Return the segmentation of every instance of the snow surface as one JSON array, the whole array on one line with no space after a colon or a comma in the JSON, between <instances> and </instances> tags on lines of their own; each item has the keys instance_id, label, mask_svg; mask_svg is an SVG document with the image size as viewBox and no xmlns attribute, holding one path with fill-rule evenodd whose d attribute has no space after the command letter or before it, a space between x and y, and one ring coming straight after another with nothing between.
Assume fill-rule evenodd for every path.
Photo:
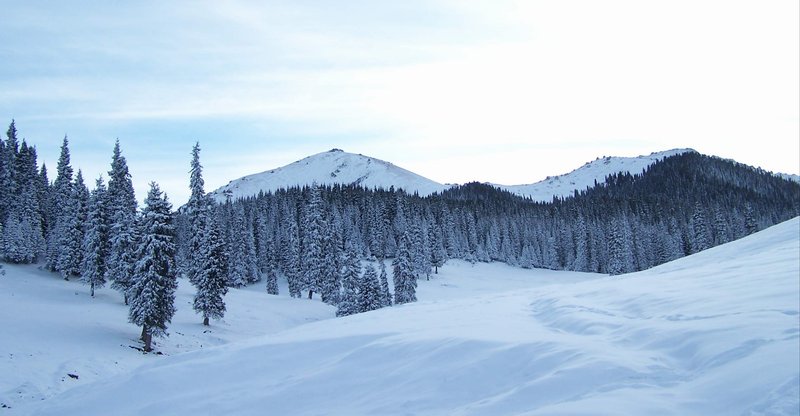
<instances>
[{"instance_id":1,"label":"snow surface","mask_svg":"<svg viewBox=\"0 0 800 416\"><path fill-rule=\"evenodd\" d=\"M19 414L56 415L112 414L363 415L369 414L412 415L662 414L666 415L799 414L800 402L800 219L796 218L748 237L635 274L612 277L563 272L526 271L495 264L470 266L459 262L444 267L445 275L420 283L420 302L337 319L317 321L272 334L169 357L145 356L120 348L143 366L98 382L75 387L40 403L20 403ZM131 343L137 331L97 324L105 319L94 313L59 334L32 324L31 314L47 326L50 318L72 313L75 304L98 306L71 294L57 304L58 295L22 290L25 284L8 282L11 278L48 279L33 272L11 269L2 280L2 326L21 321L13 331L4 331L3 349L22 354L37 350L66 348L63 344L85 338L101 343L121 339ZM32 363L9 369L7 358L0 369L5 377L40 382L48 376L28 370ZM47 316L37 308L17 310L42 295L50 306ZM16 305L8 306L9 290L21 290ZM8 335L19 331L30 340L21 343ZM498 283L490 293L481 292L487 281ZM448 289L461 290L462 296L442 296ZM293 309L304 303L300 300L284 299ZM275 313L266 301L264 315Z\"/></svg>"},{"instance_id":2,"label":"snow surface","mask_svg":"<svg viewBox=\"0 0 800 416\"><path fill-rule=\"evenodd\" d=\"M448 187L382 160L358 154L347 153L337 148L329 151L313 155L282 167L236 179L211 193L217 201L223 202L229 197L233 200L240 198L258 195L259 192L273 192L277 190L298 186L310 185L315 182L321 185L343 184L348 185L359 185L368 189L379 188L388 189L392 186L410 193L416 192L424 196L447 189Z\"/></svg>"},{"instance_id":3,"label":"snow surface","mask_svg":"<svg viewBox=\"0 0 800 416\"><path fill-rule=\"evenodd\" d=\"M604 157L588 163L581 167L569 173L553 177L549 177L544 180L532 184L520 185L507 185L491 184L497 187L508 191L516 195L528 198L540 202L551 202L555 196L561 198L572 196L575 190L582 191L595 186L595 182L599 184L604 183L607 176L615 173L626 172L633 174L640 174L647 167L667 157L695 151L691 149L674 149L666 151L652 153L646 156L630 157Z\"/></svg>"},{"instance_id":4,"label":"snow surface","mask_svg":"<svg viewBox=\"0 0 800 416\"><path fill-rule=\"evenodd\" d=\"M88 296L89 288L76 280L66 281L37 267L2 264L7 275L0 275L0 326L5 329L0 335L0 415L26 413L19 408L49 398L68 389L117 374L126 373L141 365L163 358L155 355L143 355L131 347L139 347L139 328L127 323L127 309L118 293L108 288L98 290L95 300ZM281 296L266 295L264 282L241 289L231 289L225 299L228 310L224 319L206 327L200 324L202 320L192 309L193 288L186 280L180 279L176 302L177 313L169 327L170 337L155 340L157 351L169 356L245 340L279 331L317 320L334 318L336 309L317 300L290 299L285 280L279 280ZM571 282L597 278L594 274L518 269L501 263L472 265L462 261L450 261L430 282L421 281L418 290L419 298L432 300L453 299L561 282ZM76 374L78 379L71 378L67 374Z\"/></svg>"}]
</instances>

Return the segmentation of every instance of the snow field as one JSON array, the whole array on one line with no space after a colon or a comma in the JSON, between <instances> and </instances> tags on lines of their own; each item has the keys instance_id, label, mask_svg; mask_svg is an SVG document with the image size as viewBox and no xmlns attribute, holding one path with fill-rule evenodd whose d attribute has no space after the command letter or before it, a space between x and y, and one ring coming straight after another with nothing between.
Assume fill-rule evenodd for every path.
<instances>
[{"instance_id":1,"label":"snow field","mask_svg":"<svg viewBox=\"0 0 800 416\"><path fill-rule=\"evenodd\" d=\"M138 337L141 329L127 322L128 309L119 293L106 287L98 290L94 299L89 297L89 287L76 280L64 281L56 274L41 270L37 265L3 265L7 275L0 277L0 323L6 330L0 339L0 398L0 402L12 408L2 410L16 414L21 406L47 399L65 390L114 375L128 372L141 365L161 360L157 355L143 355L131 347L141 347ZM313 300L289 298L285 280L279 280L281 296L266 295L264 282L238 289L231 289L225 298L227 309L225 318L206 327L201 325L202 317L192 310L194 288L184 279L179 279L176 301L177 312L168 329L169 337L155 339L155 350L169 356L250 339L314 321L335 317L335 308L318 301L318 294ZM501 263L472 265L458 260L450 262L428 281L421 281L418 290L419 298L433 301L471 296L482 293L503 291L562 281L579 281L597 277L591 274L518 269ZM67 374L79 375L78 379L70 378Z\"/></svg>"},{"instance_id":2,"label":"snow field","mask_svg":"<svg viewBox=\"0 0 800 416\"><path fill-rule=\"evenodd\" d=\"M623 276L560 283L458 298L424 301L423 291L445 290L447 284L470 286L469 279L420 282L420 302L332 320L319 321L224 346L155 360L143 367L98 383L73 388L33 409L37 415L72 415L96 413L98 409L113 409L115 414L278 414L309 415L412 414L416 415L659 414L678 415L797 414L800 408L800 220L796 218L752 236L642 272ZM493 265L459 265L455 268L486 271L485 278L503 281L503 269Z\"/></svg>"}]
</instances>

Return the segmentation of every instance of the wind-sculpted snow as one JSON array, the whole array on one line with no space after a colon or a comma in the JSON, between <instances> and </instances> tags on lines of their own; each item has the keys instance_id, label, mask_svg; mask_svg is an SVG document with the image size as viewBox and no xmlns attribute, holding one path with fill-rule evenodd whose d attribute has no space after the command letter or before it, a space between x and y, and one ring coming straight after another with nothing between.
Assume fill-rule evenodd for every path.
<instances>
[{"instance_id":1,"label":"wind-sculpted snow","mask_svg":"<svg viewBox=\"0 0 800 416\"><path fill-rule=\"evenodd\" d=\"M800 336L798 276L800 272L800 221L796 218L749 237L639 273L443 301L424 301L334 320L316 322L252 340L178 356L99 383L75 388L45 402L36 414L63 416L102 413L105 409L119 415L148 414L423 415L656 414L679 415L797 414L800 406Z\"/></svg>"},{"instance_id":2,"label":"wind-sculpted snow","mask_svg":"<svg viewBox=\"0 0 800 416\"><path fill-rule=\"evenodd\" d=\"M321 185L356 185L370 189L377 188L388 189L392 187L403 190L410 194L416 192L423 196L444 190L448 187L438 183L385 161L358 154L347 153L337 149L313 155L285 166L237 179L211 193L218 202L223 202L229 198L233 200L258 195L259 192L271 192L292 187L310 185L314 183Z\"/></svg>"}]
</instances>

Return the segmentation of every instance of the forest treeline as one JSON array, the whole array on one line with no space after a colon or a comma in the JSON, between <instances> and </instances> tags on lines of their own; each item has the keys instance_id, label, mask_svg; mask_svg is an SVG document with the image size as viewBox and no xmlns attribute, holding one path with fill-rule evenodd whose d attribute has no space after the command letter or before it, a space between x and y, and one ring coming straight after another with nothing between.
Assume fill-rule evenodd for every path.
<instances>
[{"instance_id":1,"label":"forest treeline","mask_svg":"<svg viewBox=\"0 0 800 416\"><path fill-rule=\"evenodd\" d=\"M141 211L136 201L127 165L118 141L113 149L107 181L98 177L90 191L80 171L75 173L70 163L68 140L64 138L54 180L50 181L46 167L37 165L36 148L19 139L13 121L0 145L0 256L9 263L39 263L67 279L78 276L94 290L110 282L130 304L129 320L143 327L142 338L149 350L149 336L163 334L174 311L175 278L182 274L198 288L193 308L207 321L224 316L226 289L265 280L268 293L277 294L279 277L287 280L289 296L312 298L315 294L345 315L416 300L417 279L432 277L450 258L476 262L500 261L518 267L620 274L646 269L742 237L800 214L800 185L767 172L734 162L690 152L664 158L637 174L619 173L608 176L603 183L546 203L532 201L485 184L470 183L424 197L397 189L366 189L356 186L310 184L232 201L217 202L204 191L198 144L191 151L189 185L193 196L177 213L154 182ZM386 263L390 264L394 293L390 293Z\"/></svg>"}]
</instances>

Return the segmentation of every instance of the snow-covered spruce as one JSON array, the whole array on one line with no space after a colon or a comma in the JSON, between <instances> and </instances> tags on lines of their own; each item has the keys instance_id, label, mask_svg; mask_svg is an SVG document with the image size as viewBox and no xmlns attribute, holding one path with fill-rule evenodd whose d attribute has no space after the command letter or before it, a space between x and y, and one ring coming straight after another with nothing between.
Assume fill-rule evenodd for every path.
<instances>
[{"instance_id":1,"label":"snow-covered spruce","mask_svg":"<svg viewBox=\"0 0 800 416\"><path fill-rule=\"evenodd\" d=\"M111 222L109 233L110 246L107 263L107 277L112 281L111 287L123 294L125 304L129 303L128 292L133 284L132 277L136 261L135 253L138 236L136 225L137 215L137 205L131 179L126 160L122 155L118 139L113 151L108 187L108 205Z\"/></svg>"},{"instance_id":2,"label":"snow-covered spruce","mask_svg":"<svg viewBox=\"0 0 800 416\"><path fill-rule=\"evenodd\" d=\"M148 352L152 350L152 338L166 335L167 326L176 310L174 304L177 279L174 261L175 249L173 220L171 211L172 207L156 183L152 181L138 225L139 235L137 247L135 251L137 259L132 276L133 283L129 291L129 322L142 327L142 340L144 344L144 351Z\"/></svg>"},{"instance_id":3,"label":"snow-covered spruce","mask_svg":"<svg viewBox=\"0 0 800 416\"><path fill-rule=\"evenodd\" d=\"M109 237L110 221L108 209L108 196L105 184L101 177L97 179L95 188L92 192L89 203L85 235L82 243L83 257L81 268L81 280L90 286L90 294L94 298L96 289L103 287L106 283L107 261L110 244Z\"/></svg>"},{"instance_id":4,"label":"snow-covered spruce","mask_svg":"<svg viewBox=\"0 0 800 416\"><path fill-rule=\"evenodd\" d=\"M203 325L208 326L210 319L221 319L224 315L226 308L223 298L227 292L226 279L228 268L227 246L221 231L215 220L211 215L212 209L212 201L205 193L203 189L202 166L199 160L200 147L198 142L192 150L192 157L190 173L190 182L191 196L187 205L187 215L189 219L190 230L189 241L189 251L187 255L185 270L191 283L197 288L193 303L194 310L203 316Z\"/></svg>"}]
</instances>

